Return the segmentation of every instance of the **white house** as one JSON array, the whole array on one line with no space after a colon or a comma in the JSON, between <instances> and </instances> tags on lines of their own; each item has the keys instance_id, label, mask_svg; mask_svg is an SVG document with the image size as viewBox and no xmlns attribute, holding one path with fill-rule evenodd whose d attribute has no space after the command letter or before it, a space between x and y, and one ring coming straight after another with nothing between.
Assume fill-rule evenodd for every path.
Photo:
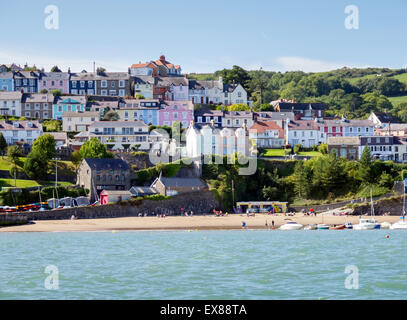
<instances>
[{"instance_id":1,"label":"white house","mask_svg":"<svg viewBox=\"0 0 407 320\"><path fill-rule=\"evenodd\" d=\"M201 126L202 125L197 125L191 120L191 124L186 133L186 155L193 158L205 155L217 155L224 156L233 154L237 152L247 156L249 155L251 151L247 127L243 126L239 128L226 128L220 129L215 127L213 123Z\"/></svg>"},{"instance_id":2,"label":"white house","mask_svg":"<svg viewBox=\"0 0 407 320\"><path fill-rule=\"evenodd\" d=\"M21 116L21 103L23 94L20 92L0 92L0 115L19 116Z\"/></svg>"},{"instance_id":3,"label":"white house","mask_svg":"<svg viewBox=\"0 0 407 320\"><path fill-rule=\"evenodd\" d=\"M309 148L320 143L326 143L326 135L322 132L319 131L318 124L314 121L306 120L302 120L292 121L288 120L285 129L285 135L286 143L292 146L299 144L306 148Z\"/></svg>"},{"instance_id":4,"label":"white house","mask_svg":"<svg viewBox=\"0 0 407 320\"><path fill-rule=\"evenodd\" d=\"M224 84L223 95L223 105L242 104L248 104L247 93L246 91L241 84Z\"/></svg>"},{"instance_id":5,"label":"white house","mask_svg":"<svg viewBox=\"0 0 407 320\"><path fill-rule=\"evenodd\" d=\"M254 140L258 148L282 148L284 145L284 130L272 121L264 121L266 122L256 121L254 125L250 127L249 132L249 138Z\"/></svg>"},{"instance_id":6,"label":"white house","mask_svg":"<svg viewBox=\"0 0 407 320\"><path fill-rule=\"evenodd\" d=\"M233 128L238 128L245 124L247 128L250 128L254 123L254 116L253 112L249 111L225 111L222 120L222 127Z\"/></svg>"},{"instance_id":7,"label":"white house","mask_svg":"<svg viewBox=\"0 0 407 320\"><path fill-rule=\"evenodd\" d=\"M135 147L141 150L149 150L150 148L148 125L141 121L97 121L88 126L88 132L81 132L74 137L79 142L85 142L91 138L96 137L101 142L113 150L124 149Z\"/></svg>"},{"instance_id":8,"label":"white house","mask_svg":"<svg viewBox=\"0 0 407 320\"><path fill-rule=\"evenodd\" d=\"M94 122L100 120L100 113L95 111L91 111L87 112L64 112L62 118L62 128L64 132L73 132L71 131L78 132L87 131L88 126Z\"/></svg>"},{"instance_id":9,"label":"white house","mask_svg":"<svg viewBox=\"0 0 407 320\"><path fill-rule=\"evenodd\" d=\"M32 144L38 137L42 135L43 131L42 124L37 121L14 121L14 122L2 120L0 123L0 131L8 144L11 145L18 142L24 142L22 143Z\"/></svg>"}]
</instances>

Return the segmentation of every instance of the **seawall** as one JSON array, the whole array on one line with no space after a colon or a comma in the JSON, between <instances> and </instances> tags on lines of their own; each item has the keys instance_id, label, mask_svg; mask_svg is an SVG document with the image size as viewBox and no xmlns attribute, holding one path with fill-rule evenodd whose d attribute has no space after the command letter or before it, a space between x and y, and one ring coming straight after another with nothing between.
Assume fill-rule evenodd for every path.
<instances>
[{"instance_id":1,"label":"seawall","mask_svg":"<svg viewBox=\"0 0 407 320\"><path fill-rule=\"evenodd\" d=\"M0 227L3 226L9 226L14 225L25 224L28 222L28 218L26 214L5 213L0 213Z\"/></svg>"},{"instance_id":2,"label":"seawall","mask_svg":"<svg viewBox=\"0 0 407 320\"><path fill-rule=\"evenodd\" d=\"M27 215L29 220L53 220L70 219L73 215L79 219L111 218L124 217L132 217L146 214L150 216L154 214L164 214L168 216L175 215L180 215L182 206L186 212L192 210L194 214L211 213L213 209L218 207L218 204L210 191L203 191L190 194L182 194L171 198L167 200L156 201L148 200L143 200L141 204L137 205L124 204L113 204L91 207L80 207L64 209L43 211L31 212Z\"/></svg>"}]
</instances>

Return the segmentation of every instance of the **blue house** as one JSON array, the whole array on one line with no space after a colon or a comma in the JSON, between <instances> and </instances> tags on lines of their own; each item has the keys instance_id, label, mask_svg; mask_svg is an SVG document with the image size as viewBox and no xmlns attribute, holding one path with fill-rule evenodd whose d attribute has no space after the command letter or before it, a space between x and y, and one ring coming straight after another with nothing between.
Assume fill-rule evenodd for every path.
<instances>
[{"instance_id":1,"label":"blue house","mask_svg":"<svg viewBox=\"0 0 407 320\"><path fill-rule=\"evenodd\" d=\"M87 101L86 96L60 96L53 105L52 118L58 120L62 120L63 113L66 112L81 112L85 111L86 103Z\"/></svg>"},{"instance_id":2,"label":"blue house","mask_svg":"<svg viewBox=\"0 0 407 320\"><path fill-rule=\"evenodd\" d=\"M39 72L33 71L18 71L14 73L13 77L14 81L14 91L22 91L25 93L35 93L39 92L38 89Z\"/></svg>"},{"instance_id":3,"label":"blue house","mask_svg":"<svg viewBox=\"0 0 407 320\"><path fill-rule=\"evenodd\" d=\"M11 72L1 72L0 75L0 91L14 91L14 84L13 73Z\"/></svg>"},{"instance_id":4,"label":"blue house","mask_svg":"<svg viewBox=\"0 0 407 320\"><path fill-rule=\"evenodd\" d=\"M88 73L85 71L80 72L82 73L71 73L71 76L69 82L69 92L70 94L89 95L95 95L96 93L96 74L94 73Z\"/></svg>"}]
</instances>

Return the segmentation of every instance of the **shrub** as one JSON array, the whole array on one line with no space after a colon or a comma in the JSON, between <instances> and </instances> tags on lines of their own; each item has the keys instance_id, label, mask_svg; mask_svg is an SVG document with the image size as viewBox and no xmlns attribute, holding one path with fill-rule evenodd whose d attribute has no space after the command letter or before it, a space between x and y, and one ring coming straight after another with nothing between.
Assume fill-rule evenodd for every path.
<instances>
[{"instance_id":1,"label":"shrub","mask_svg":"<svg viewBox=\"0 0 407 320\"><path fill-rule=\"evenodd\" d=\"M298 144L294 146L293 150L295 154L298 154L302 149L302 145L300 144Z\"/></svg>"}]
</instances>

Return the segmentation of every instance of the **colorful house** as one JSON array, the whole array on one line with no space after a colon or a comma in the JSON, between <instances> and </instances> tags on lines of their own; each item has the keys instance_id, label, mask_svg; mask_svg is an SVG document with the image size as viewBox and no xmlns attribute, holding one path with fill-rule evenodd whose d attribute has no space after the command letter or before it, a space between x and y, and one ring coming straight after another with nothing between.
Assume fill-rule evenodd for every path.
<instances>
[{"instance_id":1,"label":"colorful house","mask_svg":"<svg viewBox=\"0 0 407 320\"><path fill-rule=\"evenodd\" d=\"M52 118L54 119L61 120L63 119L63 113L66 112L81 112L85 111L86 104L87 100L86 96L69 96L65 95L63 96L57 97L56 101L53 106L52 114Z\"/></svg>"},{"instance_id":2,"label":"colorful house","mask_svg":"<svg viewBox=\"0 0 407 320\"><path fill-rule=\"evenodd\" d=\"M39 92L38 88L39 72L35 71L18 71L13 74L14 83L14 90L17 91L21 91L25 93L35 93Z\"/></svg>"},{"instance_id":3,"label":"colorful house","mask_svg":"<svg viewBox=\"0 0 407 320\"><path fill-rule=\"evenodd\" d=\"M88 95L92 95L96 94L96 77L97 77L96 73L89 73L84 70L80 73L72 73L70 77L69 84L69 93L71 94Z\"/></svg>"},{"instance_id":4,"label":"colorful house","mask_svg":"<svg viewBox=\"0 0 407 320\"><path fill-rule=\"evenodd\" d=\"M70 73L68 72L41 72L40 74L39 85L39 91L40 91L45 88L48 92L51 90L60 90L62 94L68 94L69 92L69 85Z\"/></svg>"},{"instance_id":5,"label":"colorful house","mask_svg":"<svg viewBox=\"0 0 407 320\"><path fill-rule=\"evenodd\" d=\"M129 99L125 99L124 104L121 108L116 111L119 114L120 120L129 121L134 121L138 120L143 122L148 125L159 125L159 111L161 106L160 101L156 99L146 100Z\"/></svg>"},{"instance_id":6,"label":"colorful house","mask_svg":"<svg viewBox=\"0 0 407 320\"><path fill-rule=\"evenodd\" d=\"M14 91L14 84L13 73L11 72L0 72L0 91Z\"/></svg>"},{"instance_id":7,"label":"colorful house","mask_svg":"<svg viewBox=\"0 0 407 320\"><path fill-rule=\"evenodd\" d=\"M152 76L135 76L132 80L132 81L134 85L134 96L140 95L144 96L145 99L152 99L153 97L153 91L155 80Z\"/></svg>"},{"instance_id":8,"label":"colorful house","mask_svg":"<svg viewBox=\"0 0 407 320\"><path fill-rule=\"evenodd\" d=\"M131 76L136 76L134 77L143 76L149 76L149 77L153 76L153 77L157 76L157 69L158 69L157 65L152 62L141 63L141 62L138 64L133 64L130 68L130 72Z\"/></svg>"},{"instance_id":9,"label":"colorful house","mask_svg":"<svg viewBox=\"0 0 407 320\"><path fill-rule=\"evenodd\" d=\"M187 128L194 117L194 106L192 102L187 100L188 101L164 101L161 105L162 108L159 111L159 125L171 126L174 121L179 120L183 128Z\"/></svg>"}]
</instances>

